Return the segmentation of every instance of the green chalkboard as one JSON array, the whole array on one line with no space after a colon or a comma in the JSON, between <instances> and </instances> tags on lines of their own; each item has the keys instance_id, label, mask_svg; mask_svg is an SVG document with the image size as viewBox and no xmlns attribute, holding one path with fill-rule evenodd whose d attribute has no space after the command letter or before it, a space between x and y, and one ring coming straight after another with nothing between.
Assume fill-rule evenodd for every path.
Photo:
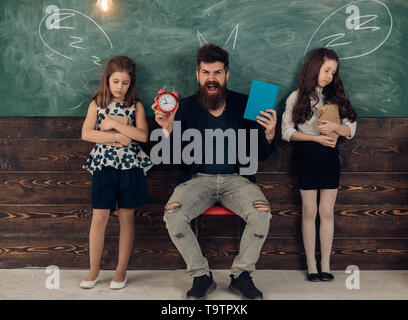
<instances>
[{"instance_id":1,"label":"green chalkboard","mask_svg":"<svg viewBox=\"0 0 408 320\"><path fill-rule=\"evenodd\" d=\"M97 8L97 0L1 0L0 9L0 116L83 116L98 85L105 61L111 56L122 54L130 56L136 61L139 97L145 106L148 115L152 114L149 108L158 89L166 85L174 86L183 97L196 92L195 67L195 54L200 45L209 42L220 45L230 52L230 89L248 94L253 79L274 83L281 86L278 98L278 113L282 114L286 98L296 87L297 77L304 55L313 48L326 46L335 50L341 58L340 72L352 103L361 117L408 117L408 83L407 41L408 19L408 0L363 0L357 1L329 0L221 0L110 0L111 7L105 12Z\"/></svg>"}]
</instances>

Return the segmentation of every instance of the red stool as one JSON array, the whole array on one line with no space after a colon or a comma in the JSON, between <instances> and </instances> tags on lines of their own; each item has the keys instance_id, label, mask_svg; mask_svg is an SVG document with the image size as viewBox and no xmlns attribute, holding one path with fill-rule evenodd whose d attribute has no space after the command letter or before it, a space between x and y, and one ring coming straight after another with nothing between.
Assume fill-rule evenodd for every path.
<instances>
[{"instance_id":1,"label":"red stool","mask_svg":"<svg viewBox=\"0 0 408 320\"><path fill-rule=\"evenodd\" d=\"M202 215L217 216L224 216L237 215L234 212L224 207L220 206L213 206L208 209L202 213ZM200 216L195 219L194 223L195 235L197 239L198 240L199 240L200 232ZM241 217L240 219L240 235L241 237L246 224L245 222Z\"/></svg>"}]
</instances>

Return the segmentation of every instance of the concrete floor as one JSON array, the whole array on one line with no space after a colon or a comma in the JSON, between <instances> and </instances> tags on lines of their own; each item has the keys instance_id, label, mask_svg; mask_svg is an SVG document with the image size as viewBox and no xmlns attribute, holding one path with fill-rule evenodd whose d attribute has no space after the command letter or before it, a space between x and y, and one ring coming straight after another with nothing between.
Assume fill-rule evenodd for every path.
<instances>
[{"instance_id":1,"label":"concrete floor","mask_svg":"<svg viewBox=\"0 0 408 320\"><path fill-rule=\"evenodd\" d=\"M131 270L127 272L128 284L123 290L110 290L109 285L114 273L112 270L102 270L99 281L93 289L84 290L79 287L79 283L87 274L87 270L69 270L63 269L47 273L45 269L30 268L26 269L0 269L0 300L148 300L184 300L186 291L192 286L192 278L183 270ZM305 280L304 271L258 270L252 275L256 286L264 293L264 300L408 300L408 271L370 271L360 270L359 272L347 273L343 270L332 271L335 276L335 280L329 283L323 282L312 283ZM208 300L242 300L239 296L235 295L227 289L230 281L229 270L213 270L213 276L218 288L208 296ZM359 289L353 288L347 289L351 286L358 286L357 276L359 276ZM355 277L354 281L349 277Z\"/></svg>"}]
</instances>

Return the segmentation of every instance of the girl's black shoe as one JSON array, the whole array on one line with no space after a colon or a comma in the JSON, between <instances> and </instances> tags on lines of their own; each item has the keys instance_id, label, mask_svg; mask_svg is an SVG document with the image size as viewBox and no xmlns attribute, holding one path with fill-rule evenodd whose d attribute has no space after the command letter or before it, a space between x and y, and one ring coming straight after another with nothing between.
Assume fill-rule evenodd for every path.
<instances>
[{"instance_id":1,"label":"girl's black shoe","mask_svg":"<svg viewBox=\"0 0 408 320\"><path fill-rule=\"evenodd\" d=\"M329 282L334 280L334 278L333 274L325 272L320 272L318 276L319 276L319 280L322 281L327 281Z\"/></svg>"},{"instance_id":2,"label":"girl's black shoe","mask_svg":"<svg viewBox=\"0 0 408 320\"><path fill-rule=\"evenodd\" d=\"M307 280L313 282L315 282L319 281L319 274L317 273L310 273L312 274L307 273Z\"/></svg>"}]
</instances>

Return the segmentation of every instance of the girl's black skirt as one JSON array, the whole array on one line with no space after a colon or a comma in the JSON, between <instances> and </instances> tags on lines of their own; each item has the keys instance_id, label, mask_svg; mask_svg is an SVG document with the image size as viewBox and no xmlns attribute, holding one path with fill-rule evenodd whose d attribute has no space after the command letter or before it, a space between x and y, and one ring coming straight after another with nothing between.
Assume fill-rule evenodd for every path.
<instances>
[{"instance_id":1,"label":"girl's black skirt","mask_svg":"<svg viewBox=\"0 0 408 320\"><path fill-rule=\"evenodd\" d=\"M339 187L340 165L337 143L335 148L327 147L315 142L306 141L304 142L299 142L299 169L298 173L299 177L299 187L303 190L328 189L336 189Z\"/></svg>"}]
</instances>

